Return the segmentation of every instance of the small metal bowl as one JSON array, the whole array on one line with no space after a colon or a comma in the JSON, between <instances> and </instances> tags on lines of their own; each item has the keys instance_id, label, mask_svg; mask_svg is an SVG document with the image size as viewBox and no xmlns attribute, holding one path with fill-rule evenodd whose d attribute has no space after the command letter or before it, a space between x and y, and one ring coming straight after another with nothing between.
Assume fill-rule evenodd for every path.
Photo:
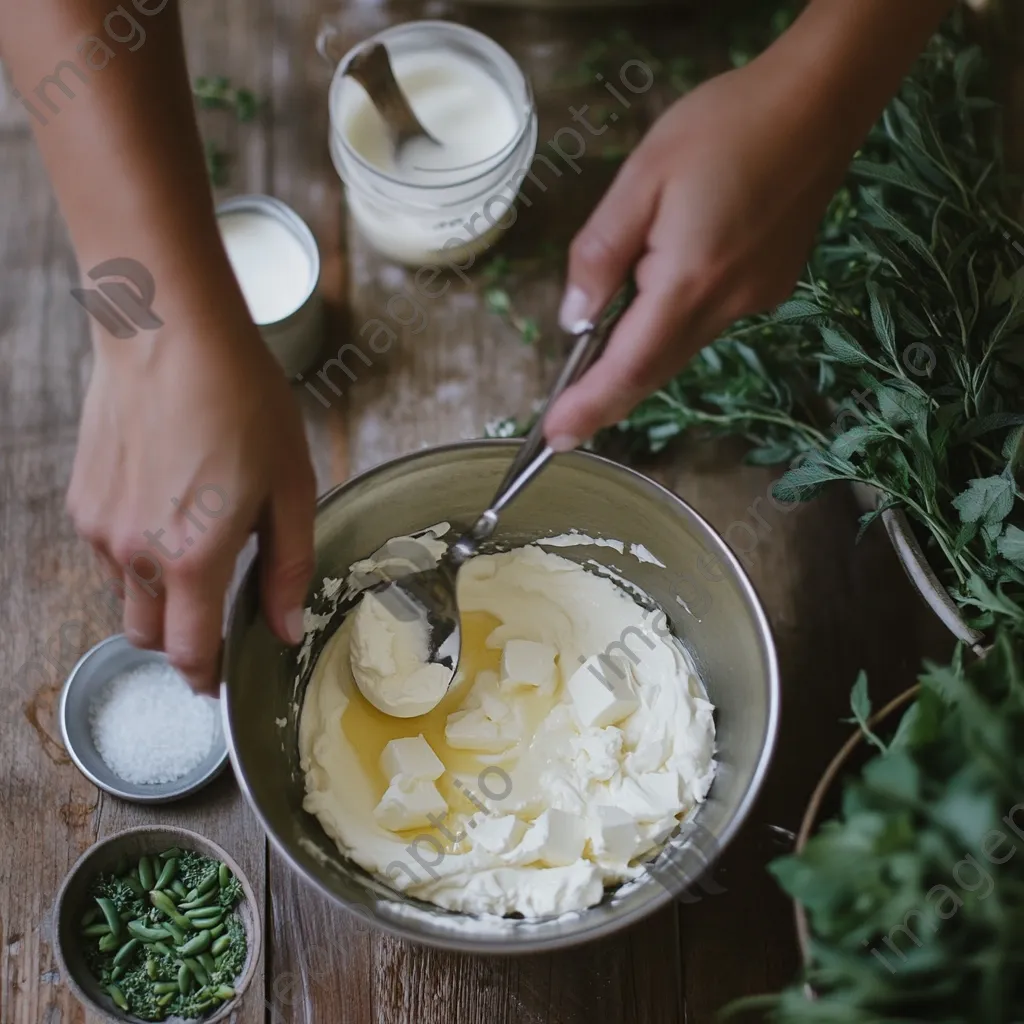
<instances>
[{"instance_id":1,"label":"small metal bowl","mask_svg":"<svg viewBox=\"0 0 1024 1024\"><path fill-rule=\"evenodd\" d=\"M219 707L215 716L215 732L211 750L203 761L187 774L171 782L151 784L139 784L126 781L115 775L102 759L94 743L89 718L91 703L107 683L117 675L147 663L168 663L164 653L136 648L120 633L102 641L83 655L71 672L62 691L59 713L63 742L71 758L84 775L107 793L127 801L150 804L164 803L192 794L213 780L228 764L228 754Z\"/></svg>"},{"instance_id":2,"label":"small metal bowl","mask_svg":"<svg viewBox=\"0 0 1024 1024\"><path fill-rule=\"evenodd\" d=\"M80 857L65 879L58 893L53 915L53 945L61 975L81 1003L107 1022L141 1024L140 1019L116 1007L90 971L84 959L82 943L78 933L81 917L89 907L88 891L97 875L114 870L120 859L156 854L173 846L224 862L242 885L243 895L235 910L246 935L248 950L245 966L233 986L237 994L208 1017L201 1018L203 1024L213 1024L233 1014L253 977L260 959L262 943L262 924L258 901L249 880L234 859L215 843L192 831L173 826L157 827L143 826L126 830L95 844Z\"/></svg>"}]
</instances>

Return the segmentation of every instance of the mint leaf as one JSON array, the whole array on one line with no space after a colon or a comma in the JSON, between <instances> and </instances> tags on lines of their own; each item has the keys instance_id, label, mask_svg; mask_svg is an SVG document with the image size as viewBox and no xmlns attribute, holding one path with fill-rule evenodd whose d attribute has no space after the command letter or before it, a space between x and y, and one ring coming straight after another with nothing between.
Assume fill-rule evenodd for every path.
<instances>
[{"instance_id":1,"label":"mint leaf","mask_svg":"<svg viewBox=\"0 0 1024 1024\"><path fill-rule=\"evenodd\" d=\"M778 306L771 315L771 319L777 323L784 324L803 323L826 317L827 311L815 303L801 299L791 299Z\"/></svg>"},{"instance_id":2,"label":"mint leaf","mask_svg":"<svg viewBox=\"0 0 1024 1024\"><path fill-rule=\"evenodd\" d=\"M831 453L842 459L848 459L854 454L864 452L869 442L887 436L885 432L876 426L870 425L853 426L835 438L830 447Z\"/></svg>"},{"instance_id":3,"label":"mint leaf","mask_svg":"<svg viewBox=\"0 0 1024 1024\"><path fill-rule=\"evenodd\" d=\"M872 706L868 692L867 674L861 669L852 688L850 698L850 704L853 717L842 720L859 726L866 740L874 745L883 753L888 752L885 743L870 729L869 720L871 714Z\"/></svg>"},{"instance_id":4,"label":"mint leaf","mask_svg":"<svg viewBox=\"0 0 1024 1024\"><path fill-rule=\"evenodd\" d=\"M824 484L844 477L822 461L821 453L814 452L809 454L803 463L789 470L776 481L772 489L774 496L782 502L805 501L815 496Z\"/></svg>"},{"instance_id":5,"label":"mint leaf","mask_svg":"<svg viewBox=\"0 0 1024 1024\"><path fill-rule=\"evenodd\" d=\"M963 523L973 523L981 521L988 524L1000 522L1008 515L1013 505L1014 493L1012 483L1000 475L971 480L967 489L953 499L952 504L957 510Z\"/></svg>"},{"instance_id":6,"label":"mint leaf","mask_svg":"<svg viewBox=\"0 0 1024 1024\"><path fill-rule=\"evenodd\" d=\"M862 347L848 335L832 327L824 327L820 330L825 349L839 361L849 366L860 366L869 362L869 357Z\"/></svg>"},{"instance_id":7,"label":"mint leaf","mask_svg":"<svg viewBox=\"0 0 1024 1024\"><path fill-rule=\"evenodd\" d=\"M998 538L996 546L999 553L1018 567L1024 570L1024 531L1009 523L1002 535Z\"/></svg>"},{"instance_id":8,"label":"mint leaf","mask_svg":"<svg viewBox=\"0 0 1024 1024\"><path fill-rule=\"evenodd\" d=\"M898 363L898 356L896 350L896 330L888 298L875 282L869 282L867 286L870 304L870 310L873 328L881 345L893 360Z\"/></svg>"}]
</instances>

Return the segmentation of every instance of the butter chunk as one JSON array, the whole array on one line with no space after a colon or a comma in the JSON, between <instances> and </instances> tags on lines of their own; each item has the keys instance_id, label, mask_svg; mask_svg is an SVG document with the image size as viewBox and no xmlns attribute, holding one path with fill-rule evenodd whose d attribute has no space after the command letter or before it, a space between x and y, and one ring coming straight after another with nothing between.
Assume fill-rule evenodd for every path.
<instances>
[{"instance_id":1,"label":"butter chunk","mask_svg":"<svg viewBox=\"0 0 1024 1024\"><path fill-rule=\"evenodd\" d=\"M382 752L379 763L381 770L390 783L398 774L414 780L436 781L444 772L445 767L421 733L420 734L414 737L400 738L390 741Z\"/></svg>"},{"instance_id":2,"label":"butter chunk","mask_svg":"<svg viewBox=\"0 0 1024 1024\"><path fill-rule=\"evenodd\" d=\"M586 837L585 821L580 817L551 807L542 813L535 821L513 854L517 863L526 864L538 861L553 866L562 866L575 863L582 855Z\"/></svg>"},{"instance_id":3,"label":"butter chunk","mask_svg":"<svg viewBox=\"0 0 1024 1024\"><path fill-rule=\"evenodd\" d=\"M484 818L469 828L474 847L479 846L488 851L496 854L505 853L521 841L527 825L513 814Z\"/></svg>"},{"instance_id":4,"label":"butter chunk","mask_svg":"<svg viewBox=\"0 0 1024 1024\"><path fill-rule=\"evenodd\" d=\"M640 834L636 818L617 806L597 806L596 816L592 824L591 841L594 852L597 857L619 863L627 863L636 855L640 842Z\"/></svg>"},{"instance_id":5,"label":"butter chunk","mask_svg":"<svg viewBox=\"0 0 1024 1024\"><path fill-rule=\"evenodd\" d=\"M410 779L399 775L392 782L373 813L376 821L385 828L397 831L435 824L438 818L442 818L447 814L448 806L433 781L422 779Z\"/></svg>"},{"instance_id":6,"label":"butter chunk","mask_svg":"<svg viewBox=\"0 0 1024 1024\"><path fill-rule=\"evenodd\" d=\"M577 718L583 727L595 726L602 727L616 724L626 718L638 708L640 703L635 691L629 666L623 661L595 655L587 659L570 677L567 684Z\"/></svg>"},{"instance_id":7,"label":"butter chunk","mask_svg":"<svg viewBox=\"0 0 1024 1024\"><path fill-rule=\"evenodd\" d=\"M673 771L643 773L635 778L625 778L616 796L616 804L623 808L640 822L654 822L671 815L678 815L683 808L683 802L680 796L680 777Z\"/></svg>"},{"instance_id":8,"label":"butter chunk","mask_svg":"<svg viewBox=\"0 0 1024 1024\"><path fill-rule=\"evenodd\" d=\"M496 722L490 718L483 708L474 708L455 712L448 716L445 732L447 742L451 748L496 753L505 750L517 742L519 738L515 721L509 717Z\"/></svg>"},{"instance_id":9,"label":"butter chunk","mask_svg":"<svg viewBox=\"0 0 1024 1024\"><path fill-rule=\"evenodd\" d=\"M502 722L510 715L510 708L508 704L492 693L481 693L481 709L489 720L498 723Z\"/></svg>"},{"instance_id":10,"label":"butter chunk","mask_svg":"<svg viewBox=\"0 0 1024 1024\"><path fill-rule=\"evenodd\" d=\"M558 652L552 645L521 639L510 639L504 646L500 662L501 683L503 690L522 685L533 686L546 693L552 692L556 683L557 671L555 661Z\"/></svg>"}]
</instances>

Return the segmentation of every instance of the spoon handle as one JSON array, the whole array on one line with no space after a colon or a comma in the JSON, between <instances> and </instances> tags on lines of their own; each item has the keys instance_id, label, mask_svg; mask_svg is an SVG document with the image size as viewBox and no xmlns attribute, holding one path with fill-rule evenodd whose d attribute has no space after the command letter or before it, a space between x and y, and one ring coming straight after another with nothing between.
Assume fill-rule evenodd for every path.
<instances>
[{"instance_id":1,"label":"spoon handle","mask_svg":"<svg viewBox=\"0 0 1024 1024\"><path fill-rule=\"evenodd\" d=\"M381 43L375 43L353 55L343 72L361 85L392 134L396 152L411 138L422 136L437 144L436 138L422 126L395 76L386 47Z\"/></svg>"},{"instance_id":2,"label":"spoon handle","mask_svg":"<svg viewBox=\"0 0 1024 1024\"><path fill-rule=\"evenodd\" d=\"M612 328L633 297L634 289L631 282L618 293L597 322L583 321L570 332L577 340L529 433L520 447L486 511L480 516L468 532L459 538L448 550L446 560L450 568L457 567L476 553L479 543L490 538L497 526L499 513L518 496L550 460L555 453L546 443L543 426L544 416L554 401L586 372L600 354Z\"/></svg>"},{"instance_id":3,"label":"spoon handle","mask_svg":"<svg viewBox=\"0 0 1024 1024\"><path fill-rule=\"evenodd\" d=\"M536 475L553 453L546 445L544 437L544 419L546 413L565 390L581 378L594 362L603 349L612 328L632 298L632 285L627 285L614 298L603 315L596 322L584 321L576 325L571 333L577 340L559 376L548 395L532 427L506 473L491 504L491 509L500 510ZM516 478L525 473L526 477L521 482ZM543 461L537 462L543 455Z\"/></svg>"}]
</instances>

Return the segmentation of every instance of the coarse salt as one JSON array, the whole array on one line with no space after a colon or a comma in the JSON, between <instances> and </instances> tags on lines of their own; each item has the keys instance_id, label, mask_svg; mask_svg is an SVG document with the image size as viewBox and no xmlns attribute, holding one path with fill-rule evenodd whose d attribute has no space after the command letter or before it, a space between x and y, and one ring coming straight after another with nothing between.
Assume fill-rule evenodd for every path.
<instances>
[{"instance_id":1,"label":"coarse salt","mask_svg":"<svg viewBox=\"0 0 1024 1024\"><path fill-rule=\"evenodd\" d=\"M153 662L116 675L100 692L90 707L90 723L94 744L107 767L123 781L138 784L155 784L175 781L196 768L210 752L216 731L214 700L194 693L179 674L169 664Z\"/></svg>"}]
</instances>

